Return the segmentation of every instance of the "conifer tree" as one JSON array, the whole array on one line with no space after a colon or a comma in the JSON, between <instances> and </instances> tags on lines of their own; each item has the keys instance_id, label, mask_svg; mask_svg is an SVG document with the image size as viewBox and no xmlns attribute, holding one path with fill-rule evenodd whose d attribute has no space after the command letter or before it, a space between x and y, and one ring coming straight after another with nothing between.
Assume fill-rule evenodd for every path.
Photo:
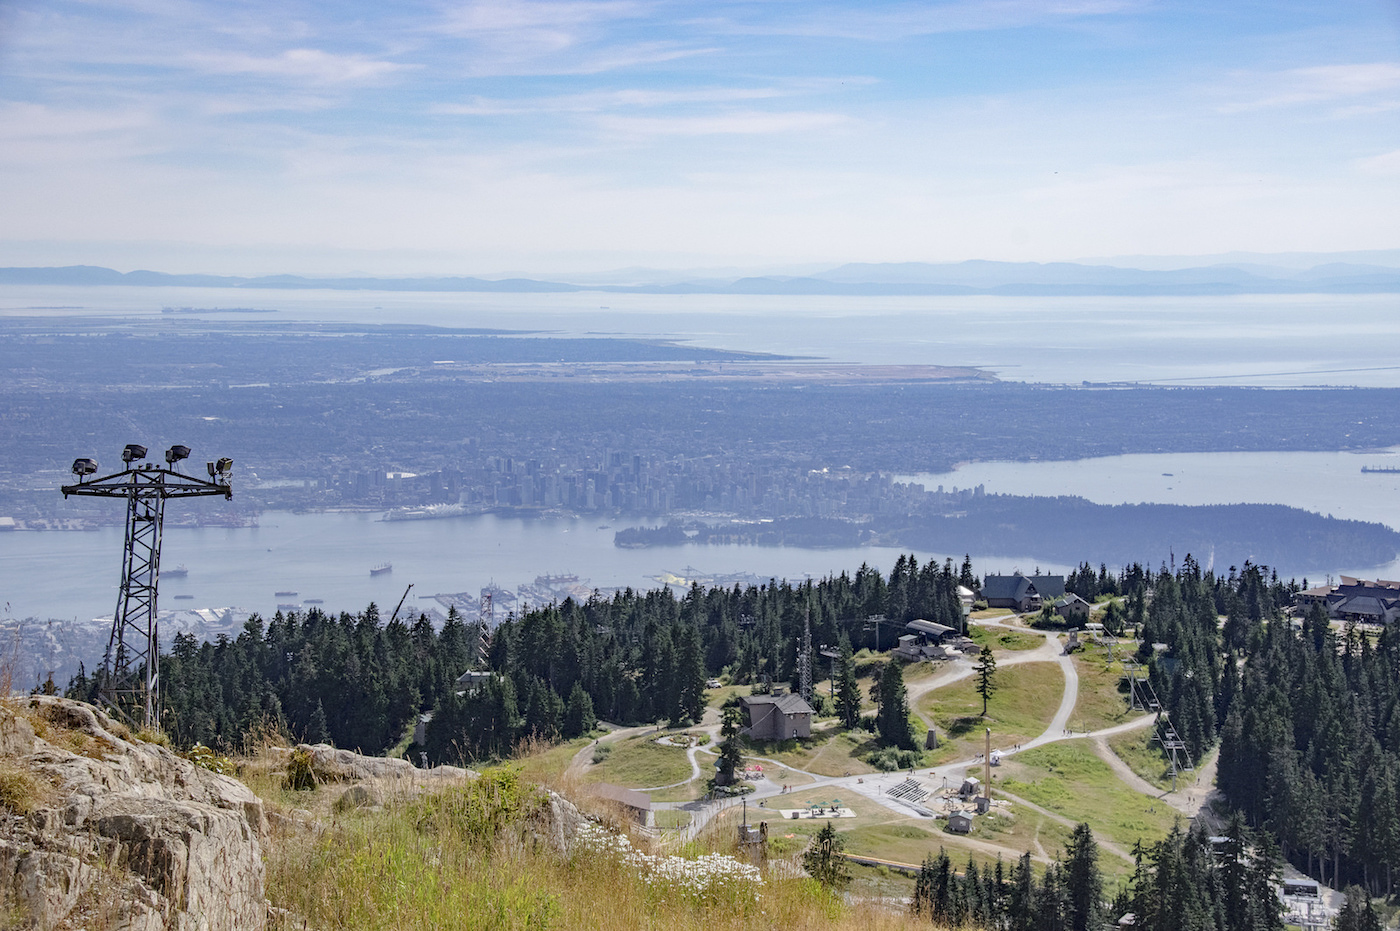
<instances>
[{"instance_id":1,"label":"conifer tree","mask_svg":"<svg viewBox=\"0 0 1400 931\"><path fill-rule=\"evenodd\" d=\"M828 819L825 825L813 838L809 846L802 856L803 868L825 888L840 888L850 881L851 875L842 852L845 846L845 838L836 831Z\"/></svg>"},{"instance_id":2,"label":"conifer tree","mask_svg":"<svg viewBox=\"0 0 1400 931\"><path fill-rule=\"evenodd\" d=\"M903 749L915 749L914 737L909 718L910 712L901 664L896 660L891 658L882 671L878 686L880 702L876 720L882 744Z\"/></svg>"},{"instance_id":3,"label":"conifer tree","mask_svg":"<svg viewBox=\"0 0 1400 931\"><path fill-rule=\"evenodd\" d=\"M569 696L565 711L563 733L564 738L578 737L591 731L597 723L591 698L585 690L580 682L575 682Z\"/></svg>"},{"instance_id":4,"label":"conifer tree","mask_svg":"<svg viewBox=\"0 0 1400 931\"><path fill-rule=\"evenodd\" d=\"M1102 927L1102 881L1097 862L1098 856L1097 846L1088 824L1080 823L1075 828L1066 846L1064 873L1068 926L1071 931L1095 931Z\"/></svg>"},{"instance_id":5,"label":"conifer tree","mask_svg":"<svg viewBox=\"0 0 1400 931\"><path fill-rule=\"evenodd\" d=\"M854 728L859 724L861 711L861 697L850 640L843 632L840 639L840 653L837 663L836 703L838 716L844 728Z\"/></svg>"},{"instance_id":6,"label":"conifer tree","mask_svg":"<svg viewBox=\"0 0 1400 931\"><path fill-rule=\"evenodd\" d=\"M719 753L716 783L720 785L732 785L736 780L734 775L742 764L742 750L737 739L742 722L742 714L738 707L732 705L723 709L722 716L721 735L724 739Z\"/></svg>"},{"instance_id":7,"label":"conifer tree","mask_svg":"<svg viewBox=\"0 0 1400 931\"><path fill-rule=\"evenodd\" d=\"M973 666L976 677L976 691L983 701L982 716L986 717L989 700L995 692L997 685L995 680L996 666L996 661L990 645L984 645L979 654L978 662Z\"/></svg>"}]
</instances>

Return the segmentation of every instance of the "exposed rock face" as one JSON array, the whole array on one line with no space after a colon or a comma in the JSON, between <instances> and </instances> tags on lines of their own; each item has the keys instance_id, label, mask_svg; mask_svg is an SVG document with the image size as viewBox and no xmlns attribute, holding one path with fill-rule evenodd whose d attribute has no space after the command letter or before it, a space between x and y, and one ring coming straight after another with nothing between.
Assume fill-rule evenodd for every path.
<instances>
[{"instance_id":1,"label":"exposed rock face","mask_svg":"<svg viewBox=\"0 0 1400 931\"><path fill-rule=\"evenodd\" d=\"M572 802L552 791L548 791L546 803L542 811L540 820L536 827L536 835L558 854L567 855L573 839L582 825L588 820Z\"/></svg>"},{"instance_id":2,"label":"exposed rock face","mask_svg":"<svg viewBox=\"0 0 1400 931\"><path fill-rule=\"evenodd\" d=\"M453 780L476 775L474 771L452 766L440 766L421 770L406 760L365 756L346 750L341 750L326 744L300 745L298 749L310 751L313 769L317 779L323 782L350 782L381 779L418 781L440 779ZM281 750L287 755L291 750Z\"/></svg>"},{"instance_id":3,"label":"exposed rock face","mask_svg":"<svg viewBox=\"0 0 1400 931\"><path fill-rule=\"evenodd\" d=\"M261 844L268 828L261 801L239 781L204 770L157 745L123 739L110 719L88 705L56 697L23 698L19 713L0 705L0 762L37 776L37 792L26 812L0 810L0 890L32 928L93 926L186 931L243 931L265 927L267 912Z\"/></svg>"}]
</instances>

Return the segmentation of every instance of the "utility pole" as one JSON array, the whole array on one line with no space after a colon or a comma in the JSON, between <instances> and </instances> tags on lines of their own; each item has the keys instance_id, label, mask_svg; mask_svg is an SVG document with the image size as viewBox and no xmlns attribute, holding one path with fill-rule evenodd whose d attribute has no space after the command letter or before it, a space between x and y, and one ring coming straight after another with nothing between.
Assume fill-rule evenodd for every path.
<instances>
[{"instance_id":1,"label":"utility pole","mask_svg":"<svg viewBox=\"0 0 1400 931\"><path fill-rule=\"evenodd\" d=\"M889 619L883 614L875 614L866 618L866 629L873 624L876 634L876 653L880 652L880 625Z\"/></svg>"},{"instance_id":2,"label":"utility pole","mask_svg":"<svg viewBox=\"0 0 1400 931\"><path fill-rule=\"evenodd\" d=\"M799 674L800 690L803 700L810 704L813 698L811 676L812 648L810 622L810 611L804 615L804 635L800 658L799 657L800 667Z\"/></svg>"},{"instance_id":3,"label":"utility pole","mask_svg":"<svg viewBox=\"0 0 1400 931\"><path fill-rule=\"evenodd\" d=\"M830 659L831 663L830 690L831 697L834 703L835 690L836 661L841 656L839 648L830 646L823 644L819 649L820 655Z\"/></svg>"},{"instance_id":4,"label":"utility pole","mask_svg":"<svg viewBox=\"0 0 1400 931\"><path fill-rule=\"evenodd\" d=\"M177 471L177 463L189 457L189 447L175 444L165 452L165 469L150 463L136 464L147 456L147 447L128 443L122 454L125 470L99 478L88 478L99 470L95 459L78 458L71 468L79 483L60 487L65 498L71 495L127 499L127 513L122 577L109 643L100 675L99 696L104 703L132 722L140 706L142 727L158 731L160 714L158 673L159 641L157 617L158 585L164 506L166 499L220 495L231 500L232 459L224 458L207 463L208 480Z\"/></svg>"}]
</instances>

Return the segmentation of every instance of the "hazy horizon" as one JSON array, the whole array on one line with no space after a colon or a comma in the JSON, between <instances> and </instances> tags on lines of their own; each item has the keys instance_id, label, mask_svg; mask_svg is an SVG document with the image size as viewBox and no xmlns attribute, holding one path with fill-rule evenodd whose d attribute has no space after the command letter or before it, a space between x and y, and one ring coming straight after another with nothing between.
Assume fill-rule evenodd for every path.
<instances>
[{"instance_id":1,"label":"hazy horizon","mask_svg":"<svg viewBox=\"0 0 1400 931\"><path fill-rule=\"evenodd\" d=\"M1327 6L1300 3L1156 4L1138 0L720 4L626 0L490 0L402 5L149 3L18 0L0 14L0 198L0 265L92 265L217 274L572 275L623 269L785 268L848 262L1073 261L1086 257L1355 252L1400 247L1400 158L1400 126L1387 116L1400 106L1400 8L1382 0Z\"/></svg>"}]
</instances>

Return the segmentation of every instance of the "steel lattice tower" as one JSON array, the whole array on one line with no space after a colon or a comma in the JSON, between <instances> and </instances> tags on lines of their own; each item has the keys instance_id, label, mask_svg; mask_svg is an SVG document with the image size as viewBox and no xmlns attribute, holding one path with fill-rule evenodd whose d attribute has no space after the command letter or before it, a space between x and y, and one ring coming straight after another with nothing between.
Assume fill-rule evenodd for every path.
<instances>
[{"instance_id":1,"label":"steel lattice tower","mask_svg":"<svg viewBox=\"0 0 1400 931\"><path fill-rule=\"evenodd\" d=\"M154 464L132 465L146 456L146 448L132 443L123 450L124 471L95 479L86 478L98 470L93 459L77 459L71 469L80 482L60 488L65 497L72 495L127 499L127 514L122 575L112 629L99 680L99 698L130 721L136 720L138 707L143 728L158 729L160 716L158 669L159 647L157 607L164 506L166 499L219 495L231 500L232 460L225 458L207 464L209 480L177 472L174 465L189 456L189 448L177 444L165 452L166 468Z\"/></svg>"}]
</instances>

